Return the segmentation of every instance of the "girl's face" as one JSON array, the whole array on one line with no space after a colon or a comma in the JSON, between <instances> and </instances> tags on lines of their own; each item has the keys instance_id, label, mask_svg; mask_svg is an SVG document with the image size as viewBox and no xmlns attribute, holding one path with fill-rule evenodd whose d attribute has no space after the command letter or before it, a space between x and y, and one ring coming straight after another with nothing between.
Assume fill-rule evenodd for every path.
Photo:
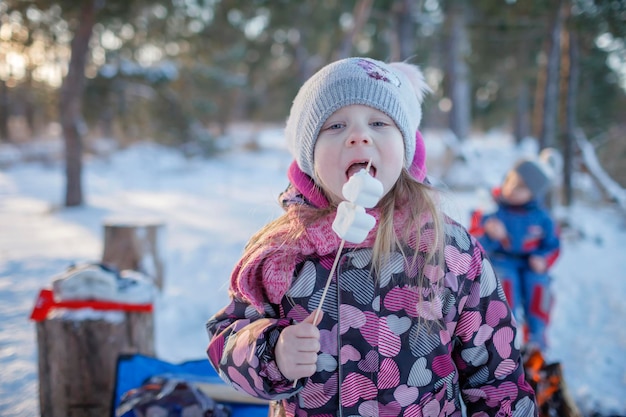
<instances>
[{"instance_id":1,"label":"girl's face","mask_svg":"<svg viewBox=\"0 0 626 417\"><path fill-rule=\"evenodd\" d=\"M510 204L515 205L522 205L528 202L532 199L532 194L531 192L517 172L513 171L508 174L503 183L501 191L501 195L504 200Z\"/></svg>"},{"instance_id":2,"label":"girl's face","mask_svg":"<svg viewBox=\"0 0 626 417\"><path fill-rule=\"evenodd\" d=\"M334 203L338 203L344 200L342 193L342 187L353 174L366 167L371 158L372 163L369 173L383 184L383 196L389 192L399 177L404 164L404 141L401 133L391 118L379 110L363 105L351 105L342 108L333 113L326 121L322 127L315 146L314 155L314 169L319 182Z\"/></svg>"}]
</instances>

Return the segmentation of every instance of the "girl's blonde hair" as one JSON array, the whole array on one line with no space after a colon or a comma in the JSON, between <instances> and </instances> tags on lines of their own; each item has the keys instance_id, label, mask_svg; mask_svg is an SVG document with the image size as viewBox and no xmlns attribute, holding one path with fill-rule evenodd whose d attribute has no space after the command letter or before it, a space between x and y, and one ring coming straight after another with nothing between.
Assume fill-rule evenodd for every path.
<instances>
[{"instance_id":1,"label":"girl's blonde hair","mask_svg":"<svg viewBox=\"0 0 626 417\"><path fill-rule=\"evenodd\" d=\"M443 216L438 207L434 189L427 185L415 181L407 171L403 170L398 180L389 194L384 197L379 204L381 215L378 227L378 231L373 250L373 256L372 267L375 273L379 271L391 253L397 250L401 252L410 269L414 267L419 259L423 228L425 222L430 223L428 229L432 235L432 244L426 246L427 250L423 254L423 265L432 264L438 264L442 266L444 249L445 245ZM409 211L409 222L402 236L396 235L393 222L394 212L401 208ZM414 255L409 259L405 251L410 241L414 241ZM421 284L423 277L422 266L416 281L410 284Z\"/></svg>"},{"instance_id":2,"label":"girl's blonde hair","mask_svg":"<svg viewBox=\"0 0 626 417\"><path fill-rule=\"evenodd\" d=\"M438 208L435 191L431 186L420 183L411 176L406 169L403 169L399 178L393 188L378 204L381 214L372 256L372 271L377 275L393 251L401 251L407 263L407 270L418 270L417 282L407 282L407 284L418 285L423 284L423 265L434 264L443 267L445 240L443 215ZM288 210L295 210L300 222L291 222L290 214L286 213L268 224L251 237L246 248L268 244L272 247L278 247L286 241L299 239L307 227L336 210L336 205L321 209L306 205L298 205ZM409 220L402 236L396 235L394 227L394 212L401 208L408 211ZM428 245L422 259L419 259L423 228L425 218L429 224L428 228L432 244ZM277 228L288 229L288 234L279 236L269 233ZM410 242L414 242L415 248L413 256L409 257L405 254ZM420 261L422 268L414 268ZM244 254L243 265L248 261ZM282 242L272 241L279 238ZM323 193L324 189L318 188Z\"/></svg>"}]
</instances>

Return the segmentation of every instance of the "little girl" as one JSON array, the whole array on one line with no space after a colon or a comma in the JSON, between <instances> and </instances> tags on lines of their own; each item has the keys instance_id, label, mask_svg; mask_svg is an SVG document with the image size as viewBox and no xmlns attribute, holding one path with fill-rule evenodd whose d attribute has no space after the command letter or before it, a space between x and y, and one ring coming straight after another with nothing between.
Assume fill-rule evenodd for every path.
<instances>
[{"instance_id":1,"label":"little girl","mask_svg":"<svg viewBox=\"0 0 626 417\"><path fill-rule=\"evenodd\" d=\"M460 225L439 211L433 189L425 183L425 147L418 129L421 116L421 101L427 88L417 67L403 63L388 64L368 58L347 58L323 67L301 87L291 109L284 134L295 160L288 170L290 185L280 198L286 212L252 237L231 276L231 302L207 322L209 359L225 381L250 395L276 401L280 415L295 416L461 416L463 402L469 416L537 416L534 392L525 380L516 337L517 328L499 282L476 241ZM383 186L383 197L369 213L377 222L361 244L346 243L331 229L338 204L342 202L342 186L364 166ZM319 315L315 315L339 247L343 248Z\"/></svg>"}]
</instances>

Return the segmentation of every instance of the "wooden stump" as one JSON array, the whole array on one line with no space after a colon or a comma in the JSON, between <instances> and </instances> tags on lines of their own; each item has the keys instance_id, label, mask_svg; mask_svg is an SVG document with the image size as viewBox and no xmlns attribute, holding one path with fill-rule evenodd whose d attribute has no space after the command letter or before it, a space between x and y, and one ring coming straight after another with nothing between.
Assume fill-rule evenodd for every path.
<instances>
[{"instance_id":1,"label":"wooden stump","mask_svg":"<svg viewBox=\"0 0 626 417\"><path fill-rule=\"evenodd\" d=\"M110 409L114 391L115 378L117 359L120 354L139 353L149 355L155 355L153 314L149 313L130 313L119 311L102 312L85 309L78 310L57 310L46 319L36 323L38 346L40 413L42 417L99 417L112 415Z\"/></svg>"},{"instance_id":2,"label":"wooden stump","mask_svg":"<svg viewBox=\"0 0 626 417\"><path fill-rule=\"evenodd\" d=\"M79 308L59 301L54 310L37 318L36 326L38 346L40 412L42 417L91 417L110 416L116 375L116 366L119 355L136 353L154 356L154 321L151 309L146 312L123 311L127 306L114 306L114 310ZM129 269L142 272L153 279L156 286L161 290L163 283L163 265L160 255L159 233L162 229L161 222L108 220L104 224L104 246L102 262L120 270ZM38 301L47 300L51 305L54 301L39 297Z\"/></svg>"},{"instance_id":3,"label":"wooden stump","mask_svg":"<svg viewBox=\"0 0 626 417\"><path fill-rule=\"evenodd\" d=\"M160 253L160 233L163 228L163 224L157 221L108 219L104 223L104 248L102 258L102 263L115 267L120 270L127 269L139 271L151 277L159 290L163 289L163 263Z\"/></svg>"}]
</instances>

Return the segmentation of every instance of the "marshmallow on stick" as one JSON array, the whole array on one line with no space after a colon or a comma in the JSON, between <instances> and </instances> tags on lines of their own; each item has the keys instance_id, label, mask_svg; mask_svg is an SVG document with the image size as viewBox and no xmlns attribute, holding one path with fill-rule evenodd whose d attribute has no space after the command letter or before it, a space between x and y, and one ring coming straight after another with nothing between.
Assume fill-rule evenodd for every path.
<instances>
[{"instance_id":1,"label":"marshmallow on stick","mask_svg":"<svg viewBox=\"0 0 626 417\"><path fill-rule=\"evenodd\" d=\"M333 231L344 240L353 243L362 243L366 238L369 232L374 226L376 222L374 217L366 213L365 208L343 200L339 205L337 209L337 213L334 221L332 225Z\"/></svg>"},{"instance_id":2,"label":"marshmallow on stick","mask_svg":"<svg viewBox=\"0 0 626 417\"><path fill-rule=\"evenodd\" d=\"M366 168L351 176L342 189L342 194L347 201L341 202L338 207L336 216L332 226L334 232L342 238L325 286L320 299L313 322L316 323L339 260L346 241L357 244L364 241L376 222L374 217L366 213L365 208L375 207L383 193L383 184L368 173L371 165L371 159ZM298 382L297 378L293 384L294 389Z\"/></svg>"},{"instance_id":3,"label":"marshmallow on stick","mask_svg":"<svg viewBox=\"0 0 626 417\"><path fill-rule=\"evenodd\" d=\"M383 186L381 182L370 175L369 172L370 163L368 167L363 169L351 176L347 182L342 186L342 194L346 200L358 206L361 206L365 208L374 208L383 194Z\"/></svg>"},{"instance_id":4,"label":"marshmallow on stick","mask_svg":"<svg viewBox=\"0 0 626 417\"><path fill-rule=\"evenodd\" d=\"M353 243L362 243L366 238L369 232L375 226L375 218L365 212L365 208L372 208L378 203L383 193L383 184L369 174L369 163L367 169L363 169L351 176L349 180L345 183L342 189L342 194L347 201L341 202L338 207L336 216L334 221L332 227L336 234L344 240Z\"/></svg>"}]
</instances>

